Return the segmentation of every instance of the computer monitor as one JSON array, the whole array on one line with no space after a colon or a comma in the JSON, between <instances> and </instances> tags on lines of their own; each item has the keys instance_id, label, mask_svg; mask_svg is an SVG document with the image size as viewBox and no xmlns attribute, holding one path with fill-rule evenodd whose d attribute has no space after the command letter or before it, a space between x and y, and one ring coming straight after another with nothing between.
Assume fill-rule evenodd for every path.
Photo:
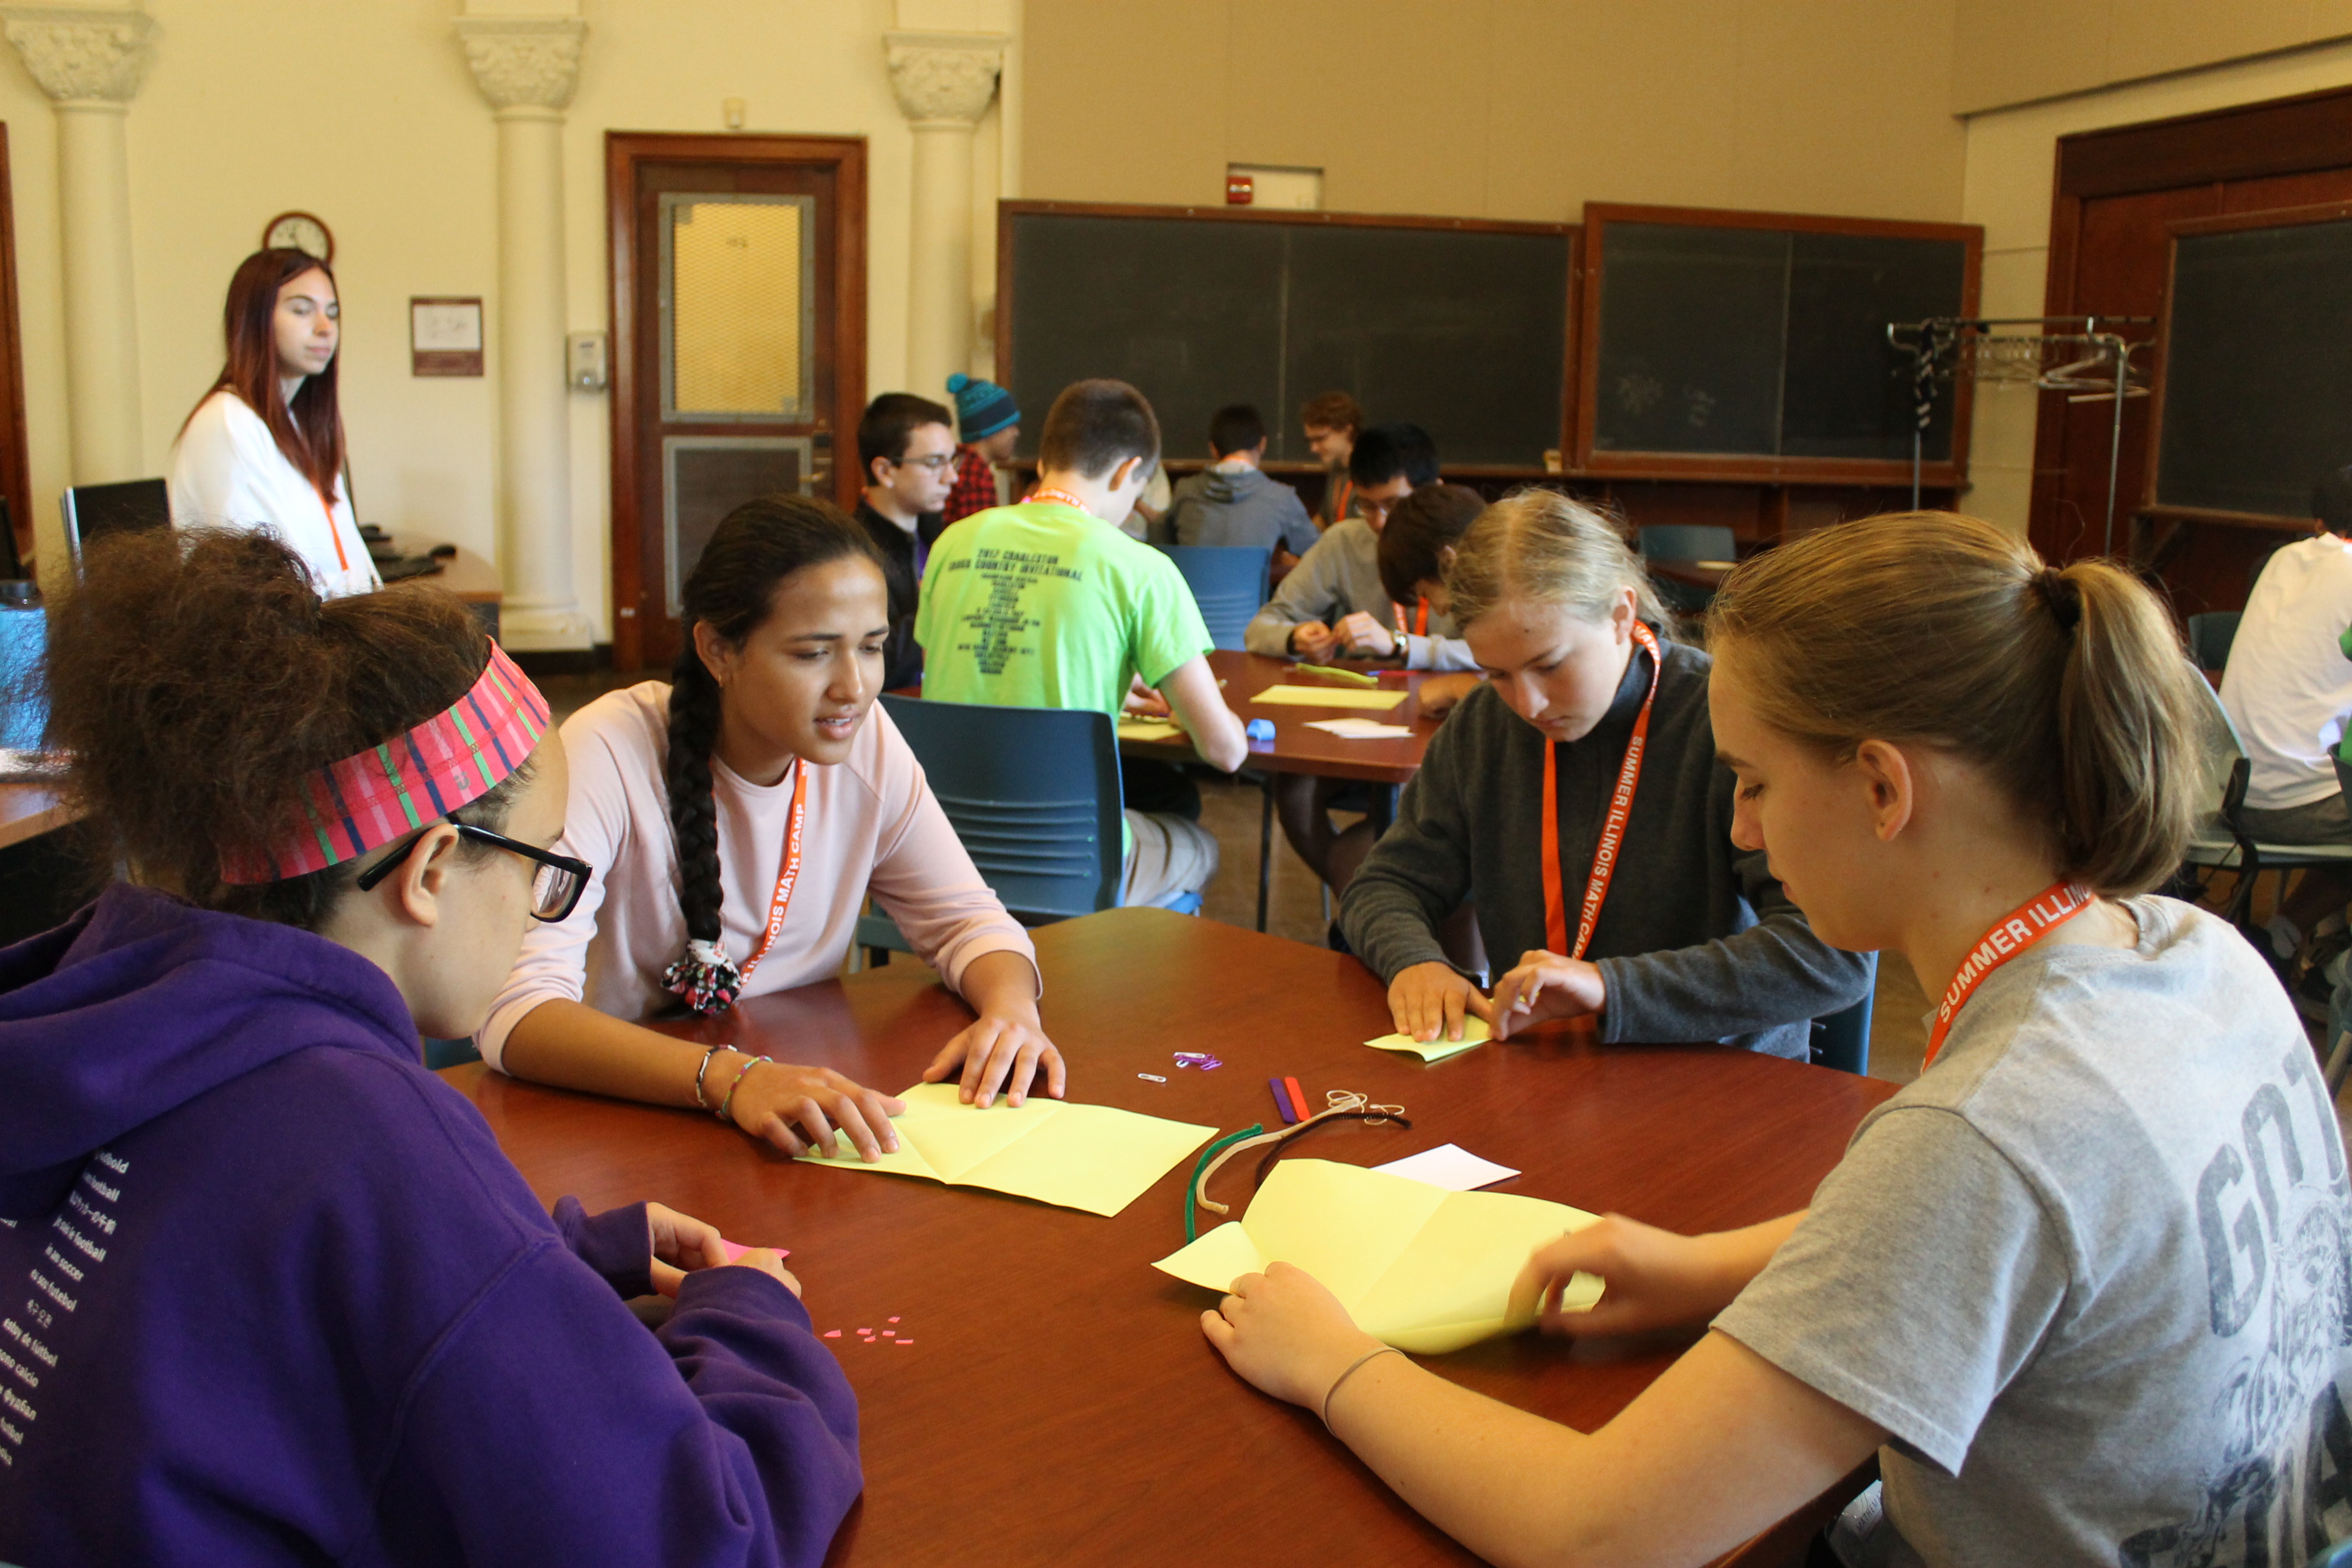
<instances>
[{"instance_id":1,"label":"computer monitor","mask_svg":"<svg viewBox=\"0 0 2352 1568\"><path fill-rule=\"evenodd\" d=\"M168 528L171 523L166 480L157 478L101 485L75 487L65 491L62 506L64 526L70 552L78 571L84 550L95 540L113 533Z\"/></svg>"}]
</instances>

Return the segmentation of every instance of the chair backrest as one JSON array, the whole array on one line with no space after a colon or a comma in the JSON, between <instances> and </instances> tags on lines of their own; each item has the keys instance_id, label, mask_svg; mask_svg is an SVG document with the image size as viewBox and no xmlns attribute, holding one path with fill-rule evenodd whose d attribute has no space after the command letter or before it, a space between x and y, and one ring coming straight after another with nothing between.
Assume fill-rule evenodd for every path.
<instances>
[{"instance_id":1,"label":"chair backrest","mask_svg":"<svg viewBox=\"0 0 2352 1568\"><path fill-rule=\"evenodd\" d=\"M1646 559L1685 561L1729 561L1736 558L1736 541L1731 528L1707 525L1648 525L1638 529L1638 552Z\"/></svg>"},{"instance_id":2,"label":"chair backrest","mask_svg":"<svg viewBox=\"0 0 2352 1568\"><path fill-rule=\"evenodd\" d=\"M1174 563L1192 591L1214 645L1219 649L1243 649L1244 628L1267 599L1271 551L1263 547L1167 545L1161 547Z\"/></svg>"},{"instance_id":3,"label":"chair backrest","mask_svg":"<svg viewBox=\"0 0 2352 1568\"><path fill-rule=\"evenodd\" d=\"M1114 721L1102 712L951 703L885 694L879 700L925 769L929 787L989 887L1010 912L1034 918L1070 918L1118 905L1123 868L1121 784Z\"/></svg>"},{"instance_id":4,"label":"chair backrest","mask_svg":"<svg viewBox=\"0 0 2352 1568\"><path fill-rule=\"evenodd\" d=\"M2189 682L2202 697L2198 715L2198 752L2201 768L2197 797L2200 817L2208 823L2217 823L2234 835L2238 834L2237 820L2252 768L2242 742L2220 696L2200 670L2191 669Z\"/></svg>"},{"instance_id":5,"label":"chair backrest","mask_svg":"<svg viewBox=\"0 0 2352 1568\"><path fill-rule=\"evenodd\" d=\"M30 751L41 747L48 707L46 688L33 679L46 650L47 616L38 595L20 592L30 585L20 584L0 598L0 747Z\"/></svg>"},{"instance_id":6,"label":"chair backrest","mask_svg":"<svg viewBox=\"0 0 2352 1568\"><path fill-rule=\"evenodd\" d=\"M78 571L84 549L94 540L110 533L169 527L171 522L167 482L160 478L68 489L64 495L61 507L68 545Z\"/></svg>"},{"instance_id":7,"label":"chair backrest","mask_svg":"<svg viewBox=\"0 0 2352 1568\"><path fill-rule=\"evenodd\" d=\"M1879 955L1874 952L1866 955L1871 986L1858 1002L1834 1014L1812 1021L1810 1058L1813 1063L1859 1075L1867 1073L1872 1016Z\"/></svg>"},{"instance_id":8,"label":"chair backrest","mask_svg":"<svg viewBox=\"0 0 2352 1568\"><path fill-rule=\"evenodd\" d=\"M2203 669L2219 671L2225 668L2235 635L2243 615L2240 611L2216 611L2190 615L2186 621L2187 642L2191 661Z\"/></svg>"}]
</instances>

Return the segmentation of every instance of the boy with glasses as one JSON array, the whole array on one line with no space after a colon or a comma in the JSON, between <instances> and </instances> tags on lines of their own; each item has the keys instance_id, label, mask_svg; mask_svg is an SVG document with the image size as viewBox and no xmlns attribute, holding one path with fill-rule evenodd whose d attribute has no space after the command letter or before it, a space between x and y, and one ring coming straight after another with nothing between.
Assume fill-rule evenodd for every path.
<instances>
[{"instance_id":1,"label":"boy with glasses","mask_svg":"<svg viewBox=\"0 0 2352 1568\"><path fill-rule=\"evenodd\" d=\"M885 657L884 684L890 689L917 685L922 678L922 656L912 631L921 580L930 546L945 525L941 515L955 478L956 447L946 406L907 393L887 393L873 400L862 416L857 432L860 460L866 484L855 515L882 555L888 593L890 636Z\"/></svg>"}]
</instances>

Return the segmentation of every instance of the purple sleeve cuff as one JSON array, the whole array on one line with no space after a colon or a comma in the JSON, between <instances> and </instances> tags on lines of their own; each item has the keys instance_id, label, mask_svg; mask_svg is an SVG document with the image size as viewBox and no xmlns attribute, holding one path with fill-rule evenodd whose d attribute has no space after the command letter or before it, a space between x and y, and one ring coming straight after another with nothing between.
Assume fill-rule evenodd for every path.
<instances>
[{"instance_id":1,"label":"purple sleeve cuff","mask_svg":"<svg viewBox=\"0 0 2352 1568\"><path fill-rule=\"evenodd\" d=\"M568 1195L559 1200L552 1215L567 1248L603 1278L625 1299L652 1294L650 1269L653 1255L646 1205L641 1203L589 1216L577 1198Z\"/></svg>"}]
</instances>

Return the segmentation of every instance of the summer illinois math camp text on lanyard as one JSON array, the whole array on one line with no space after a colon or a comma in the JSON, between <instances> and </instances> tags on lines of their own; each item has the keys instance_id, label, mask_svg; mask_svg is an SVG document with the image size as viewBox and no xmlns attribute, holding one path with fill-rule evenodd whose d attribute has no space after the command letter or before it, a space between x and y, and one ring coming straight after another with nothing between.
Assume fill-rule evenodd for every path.
<instances>
[{"instance_id":1,"label":"summer illinois math camp text on lanyard","mask_svg":"<svg viewBox=\"0 0 2352 1568\"><path fill-rule=\"evenodd\" d=\"M1969 952L1955 974L1937 1011L1922 1068L1933 1065L1958 1013L1984 979L2038 939L2096 902L2094 893L2082 884L2061 879L1997 921Z\"/></svg>"},{"instance_id":2,"label":"summer illinois math camp text on lanyard","mask_svg":"<svg viewBox=\"0 0 2352 1568\"><path fill-rule=\"evenodd\" d=\"M1578 960L1584 958L1621 854L1622 841L1640 773L1663 664L1661 647L1648 626L1637 620L1633 625L1632 638L1652 659L1651 681L1631 734L1586 882L1579 922L1571 946L1567 928L1559 842L1557 767L1558 742L1545 740L1542 836L1542 866L1546 907L1548 950Z\"/></svg>"},{"instance_id":3,"label":"summer illinois math camp text on lanyard","mask_svg":"<svg viewBox=\"0 0 2352 1568\"><path fill-rule=\"evenodd\" d=\"M794 776L793 796L786 828L784 851L763 934L756 951L741 967L740 983L747 984L754 970L772 947L785 918L801 867L808 765L804 759L795 759L792 764Z\"/></svg>"}]
</instances>

